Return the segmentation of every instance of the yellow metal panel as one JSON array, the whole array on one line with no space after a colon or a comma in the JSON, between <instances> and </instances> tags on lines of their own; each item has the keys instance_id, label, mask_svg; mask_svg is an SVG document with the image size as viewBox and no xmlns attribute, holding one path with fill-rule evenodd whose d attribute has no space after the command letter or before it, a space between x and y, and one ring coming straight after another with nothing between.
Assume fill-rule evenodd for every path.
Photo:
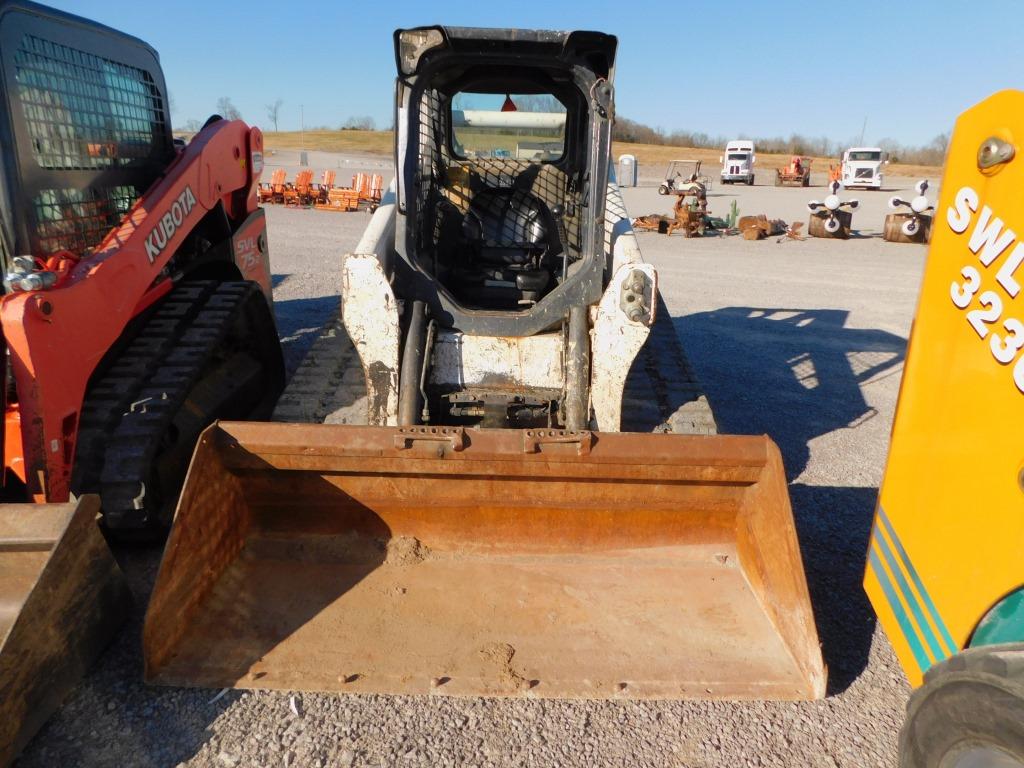
<instances>
[{"instance_id":1,"label":"yellow metal panel","mask_svg":"<svg viewBox=\"0 0 1024 768\"><path fill-rule=\"evenodd\" d=\"M1020 480L1024 454L1024 216L1024 92L1004 90L964 113L955 125L936 211L930 249L911 337L864 585L913 685L919 685L924 669L966 645L978 621L998 599L1024 582L1024 500ZM1016 150L1015 158L986 170L979 168L979 149L991 136L1007 143Z\"/></svg>"}]
</instances>

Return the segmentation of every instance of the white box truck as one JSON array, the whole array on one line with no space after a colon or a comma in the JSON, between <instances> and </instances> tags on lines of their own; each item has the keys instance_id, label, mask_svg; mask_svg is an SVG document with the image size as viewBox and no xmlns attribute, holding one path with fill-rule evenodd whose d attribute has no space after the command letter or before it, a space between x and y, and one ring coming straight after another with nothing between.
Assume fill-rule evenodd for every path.
<instances>
[{"instance_id":1,"label":"white box truck","mask_svg":"<svg viewBox=\"0 0 1024 768\"><path fill-rule=\"evenodd\" d=\"M883 168L888 162L887 156L880 147L853 147L846 150L843 155L841 169L842 174L841 183L844 188L862 187L866 189L881 189L884 179Z\"/></svg>"},{"instance_id":2,"label":"white box truck","mask_svg":"<svg viewBox=\"0 0 1024 768\"><path fill-rule=\"evenodd\" d=\"M753 142L749 141L731 141L727 143L724 156L720 156L719 160L722 164L721 178L722 184L739 182L754 185L754 165L756 161Z\"/></svg>"}]
</instances>

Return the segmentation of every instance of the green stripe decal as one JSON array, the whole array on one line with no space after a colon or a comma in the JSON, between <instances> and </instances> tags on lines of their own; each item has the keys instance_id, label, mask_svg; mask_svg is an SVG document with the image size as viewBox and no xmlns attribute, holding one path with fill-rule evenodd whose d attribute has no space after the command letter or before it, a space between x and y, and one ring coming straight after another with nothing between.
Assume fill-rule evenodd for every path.
<instances>
[{"instance_id":1,"label":"green stripe decal","mask_svg":"<svg viewBox=\"0 0 1024 768\"><path fill-rule=\"evenodd\" d=\"M913 594L903 573L899 568L889 545L876 526L875 531L875 541L898 586L899 592L903 597L913 616L919 629L918 636L923 638L930 651L930 657L938 661L943 659L946 655L940 646L937 638L925 618L923 610Z\"/></svg>"},{"instance_id":2,"label":"green stripe decal","mask_svg":"<svg viewBox=\"0 0 1024 768\"><path fill-rule=\"evenodd\" d=\"M883 508L879 504L878 509L878 517L881 521L894 545L907 572L910 576L945 644L945 649L937 657L938 661L958 652L959 648L952 637L922 581L913 565ZM905 590L909 604L913 598L912 594ZM927 624L922 623L922 627L927 627ZM931 631L929 626L927 631Z\"/></svg>"},{"instance_id":3,"label":"green stripe decal","mask_svg":"<svg viewBox=\"0 0 1024 768\"><path fill-rule=\"evenodd\" d=\"M869 553L870 563L878 581L881 586L920 669L924 672L930 668L931 663L909 618L906 614L900 601L879 559L873 545ZM876 537L878 533L876 529L875 533Z\"/></svg>"}]
</instances>

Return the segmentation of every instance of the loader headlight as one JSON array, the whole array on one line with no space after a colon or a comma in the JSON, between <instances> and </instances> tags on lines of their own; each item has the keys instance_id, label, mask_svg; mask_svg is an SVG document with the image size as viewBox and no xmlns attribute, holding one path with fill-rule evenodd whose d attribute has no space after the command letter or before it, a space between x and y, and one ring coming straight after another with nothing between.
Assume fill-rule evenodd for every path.
<instances>
[{"instance_id":1,"label":"loader headlight","mask_svg":"<svg viewBox=\"0 0 1024 768\"><path fill-rule=\"evenodd\" d=\"M444 38L441 31L436 28L421 28L421 29L399 30L398 35L398 56L400 69L406 75L412 74L416 71L419 59L427 51L444 43Z\"/></svg>"}]
</instances>

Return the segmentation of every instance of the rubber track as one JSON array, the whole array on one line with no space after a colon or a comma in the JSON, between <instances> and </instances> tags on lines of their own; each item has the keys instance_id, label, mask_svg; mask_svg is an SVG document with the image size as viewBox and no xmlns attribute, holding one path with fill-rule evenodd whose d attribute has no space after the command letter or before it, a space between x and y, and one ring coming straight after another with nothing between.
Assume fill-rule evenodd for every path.
<instances>
[{"instance_id":1,"label":"rubber track","mask_svg":"<svg viewBox=\"0 0 1024 768\"><path fill-rule=\"evenodd\" d=\"M655 321L647 341L637 357L627 379L623 399L623 431L642 432L649 431L705 435L717 434L717 427L711 407L701 385L686 356L663 297L659 294Z\"/></svg>"},{"instance_id":2,"label":"rubber track","mask_svg":"<svg viewBox=\"0 0 1024 768\"><path fill-rule=\"evenodd\" d=\"M194 281L181 284L168 296L109 370L89 389L83 409L76 469L81 472L79 484L83 490L99 489L108 528L140 528L146 522L138 518L145 484L166 431L191 390L226 337L238 310L257 287L247 283Z\"/></svg>"},{"instance_id":3,"label":"rubber track","mask_svg":"<svg viewBox=\"0 0 1024 768\"><path fill-rule=\"evenodd\" d=\"M623 401L623 430L637 432L669 432L681 434L717 434L717 428L710 405L684 352L663 299L660 295L655 324L627 379ZM340 319L336 319L326 325L289 382L273 415L273 420L285 422L366 424L365 404L366 391L360 361Z\"/></svg>"},{"instance_id":4,"label":"rubber track","mask_svg":"<svg viewBox=\"0 0 1024 768\"><path fill-rule=\"evenodd\" d=\"M272 420L280 422L366 424L366 390L363 372L358 356L339 316L324 326L316 340L289 381L274 410Z\"/></svg>"},{"instance_id":5,"label":"rubber track","mask_svg":"<svg viewBox=\"0 0 1024 768\"><path fill-rule=\"evenodd\" d=\"M105 452L111 434L122 416L138 398L138 394L145 382L168 355L218 285L213 281L181 283L167 296L137 335L119 355L116 361L87 391L81 412L72 485L75 494L98 491Z\"/></svg>"}]
</instances>

